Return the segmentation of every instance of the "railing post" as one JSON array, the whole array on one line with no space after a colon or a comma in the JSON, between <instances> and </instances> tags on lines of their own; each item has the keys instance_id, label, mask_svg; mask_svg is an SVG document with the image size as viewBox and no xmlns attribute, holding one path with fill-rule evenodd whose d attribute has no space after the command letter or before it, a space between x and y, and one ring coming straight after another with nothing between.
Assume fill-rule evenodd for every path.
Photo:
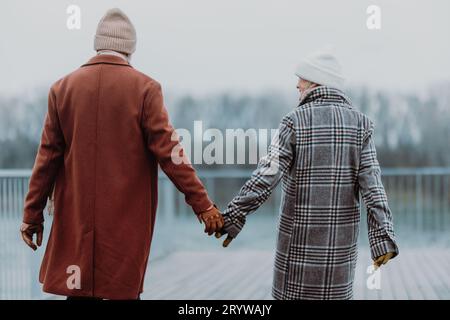
<instances>
[{"instance_id":1,"label":"railing post","mask_svg":"<svg viewBox=\"0 0 450 320\"><path fill-rule=\"evenodd\" d=\"M422 177L420 173L416 173L415 175L416 191L416 197L415 201L416 205L416 227L417 231L423 231L423 215L421 214L421 210L423 205L422 200Z\"/></svg>"},{"instance_id":2,"label":"railing post","mask_svg":"<svg viewBox=\"0 0 450 320\"><path fill-rule=\"evenodd\" d=\"M162 180L163 184L163 192L164 214L164 220L168 222L172 221L175 215L175 199L176 193L174 192L174 188L171 184L171 181L166 178Z\"/></svg>"},{"instance_id":3,"label":"railing post","mask_svg":"<svg viewBox=\"0 0 450 320\"><path fill-rule=\"evenodd\" d=\"M450 175L444 175L443 177L444 181L443 194L443 215L444 219L443 224L443 230L447 230L447 228L450 228L450 220L449 201L450 201L449 186Z\"/></svg>"},{"instance_id":4,"label":"railing post","mask_svg":"<svg viewBox=\"0 0 450 320\"><path fill-rule=\"evenodd\" d=\"M433 211L434 217L434 223L433 230L436 231L443 231L442 224L445 221L441 221L442 213L443 215L442 208L442 198L439 193L439 192L443 190L440 188L442 185L441 175L436 175L434 177L433 175L434 183L432 197L436 197L437 198L432 198L431 201L436 202L436 206Z\"/></svg>"}]
</instances>

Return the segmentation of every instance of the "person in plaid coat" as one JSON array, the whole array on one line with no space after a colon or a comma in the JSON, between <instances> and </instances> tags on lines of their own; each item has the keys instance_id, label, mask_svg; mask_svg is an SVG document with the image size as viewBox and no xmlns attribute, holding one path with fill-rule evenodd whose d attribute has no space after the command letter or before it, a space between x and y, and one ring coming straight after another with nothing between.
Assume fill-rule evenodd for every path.
<instances>
[{"instance_id":1,"label":"person in plaid coat","mask_svg":"<svg viewBox=\"0 0 450 320\"><path fill-rule=\"evenodd\" d=\"M377 267L398 255L393 226L393 220L381 179L374 141L374 126L367 116L356 110L341 89L343 81L340 65L331 53L319 52L311 55L301 63L297 72L301 96L299 106L282 119L278 134L271 144L267 155L261 159L256 170L224 212L225 224L223 230L215 235L229 234L223 245L228 245L243 228L247 215L253 212L266 201L277 184L282 180L282 195L272 294L275 299L353 299L353 282L357 257L357 243L360 219L359 193L366 204L368 216L368 232L371 255Z\"/></svg>"}]
</instances>

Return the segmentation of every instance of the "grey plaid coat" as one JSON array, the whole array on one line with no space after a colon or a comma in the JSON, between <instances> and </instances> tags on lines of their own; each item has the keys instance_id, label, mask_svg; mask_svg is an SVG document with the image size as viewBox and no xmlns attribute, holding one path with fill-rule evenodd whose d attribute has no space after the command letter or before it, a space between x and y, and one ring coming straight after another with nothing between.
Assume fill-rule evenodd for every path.
<instances>
[{"instance_id":1,"label":"grey plaid coat","mask_svg":"<svg viewBox=\"0 0 450 320\"><path fill-rule=\"evenodd\" d=\"M272 294L275 299L352 299L354 273L357 257L357 245L360 217L359 192L364 200L368 214L368 233L372 259L391 251L399 254L394 235L392 217L380 176L380 171L373 139L373 124L366 116L353 108L344 94L336 89L321 86L315 88L305 96L298 107L283 118L277 137L273 140L266 156L262 158L252 176L244 185L237 196L230 202L224 213L225 222L224 231L235 238L244 225L246 216L254 211L268 198L278 182L282 180L282 198Z\"/></svg>"}]
</instances>

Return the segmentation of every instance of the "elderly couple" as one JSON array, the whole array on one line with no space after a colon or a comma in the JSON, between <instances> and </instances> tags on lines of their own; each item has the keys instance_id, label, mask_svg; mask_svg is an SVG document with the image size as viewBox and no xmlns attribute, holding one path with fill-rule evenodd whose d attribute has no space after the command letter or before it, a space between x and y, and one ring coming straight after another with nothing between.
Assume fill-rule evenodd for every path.
<instances>
[{"instance_id":1,"label":"elderly couple","mask_svg":"<svg viewBox=\"0 0 450 320\"><path fill-rule=\"evenodd\" d=\"M77 70L58 81L51 87L48 99L48 111L24 206L24 215L21 230L23 240L34 250L43 243L43 212L52 191L54 195L54 218L39 276L44 291L77 299L139 299L147 266L157 207L158 164L182 194L210 235L227 235L224 246L237 236L244 225L246 217L266 201L277 184L282 180L282 197L272 293L275 299L351 299L357 252L357 242L360 218L359 193L367 206L370 250L375 265L380 266L398 254L392 223L392 216L381 180L373 137L375 127L367 117L355 109L341 90L343 81L339 65L331 53L315 53L302 61L297 71L300 104L281 120L278 135L252 175L222 214L210 200L204 187L189 163L173 164L171 157L172 148L181 146L171 138L174 131L165 108L160 83L132 68L129 61L137 43L135 29L126 15L118 9L110 9L98 24L94 45L97 54ZM78 285L68 285L72 270L79 270ZM277 167L274 172L267 174L269 167Z\"/></svg>"}]
</instances>

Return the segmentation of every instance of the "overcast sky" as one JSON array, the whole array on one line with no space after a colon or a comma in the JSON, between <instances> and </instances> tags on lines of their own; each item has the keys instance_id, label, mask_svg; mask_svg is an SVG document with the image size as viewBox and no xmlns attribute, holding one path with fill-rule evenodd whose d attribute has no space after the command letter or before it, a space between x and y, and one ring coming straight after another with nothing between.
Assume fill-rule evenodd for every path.
<instances>
[{"instance_id":1,"label":"overcast sky","mask_svg":"<svg viewBox=\"0 0 450 320\"><path fill-rule=\"evenodd\" d=\"M393 0L381 1L351 0L316 0L312 1L290 0L161 0L143 1L41 0L37 1L3 0L0 12L1 52L0 93L11 94L47 86L88 60L93 54L93 38L98 21L108 8L119 7L129 16L137 28L138 44L132 63L136 68L160 81L164 89L181 93L206 94L228 90L258 92L269 89L284 90L295 90L295 67L300 58L313 50L328 45L334 45L336 53L340 59L350 84L366 84L376 87L413 90L441 81L450 79L450 45L449 41L450 21L450 0ZM67 7L76 3L81 9L81 30L70 30L66 27ZM367 30L367 7L373 3L381 7L381 30Z\"/></svg>"}]
</instances>

